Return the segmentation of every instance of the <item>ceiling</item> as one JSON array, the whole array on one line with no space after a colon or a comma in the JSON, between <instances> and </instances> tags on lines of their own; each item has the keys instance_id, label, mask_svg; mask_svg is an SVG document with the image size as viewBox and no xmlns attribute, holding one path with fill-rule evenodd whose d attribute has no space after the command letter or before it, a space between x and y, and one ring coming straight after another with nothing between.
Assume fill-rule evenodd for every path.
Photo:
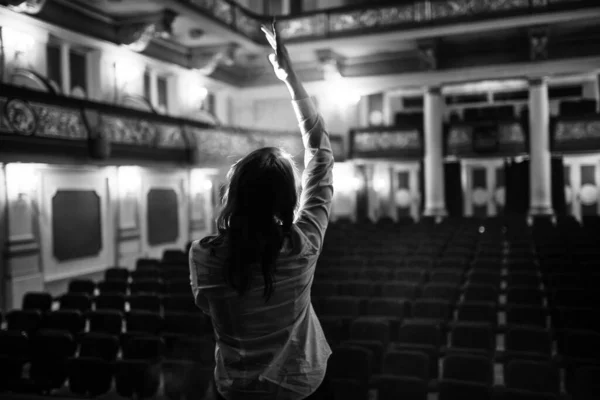
<instances>
[{"instance_id":1,"label":"ceiling","mask_svg":"<svg viewBox=\"0 0 600 400\"><path fill-rule=\"evenodd\" d=\"M165 61L183 64L195 59L188 67L201 69L217 55L226 54L215 69L210 71L214 78L239 86L267 85L273 79L266 57L270 50L266 43L258 43L192 7L189 0L55 0L48 2L39 17L48 21L85 34L90 31L99 32L98 37L118 43L124 43L123 37L116 33L124 27L133 27L133 33L148 23L163 23L165 16L173 12L173 19L163 24L171 34L154 37L144 52L149 55ZM321 54L328 51L339 63L342 75L359 76L411 72L432 67L423 64L422 45L435 47L436 69L447 69L493 63L522 62L529 58L529 30L539 22L528 18L508 27L505 20L490 24L458 23L440 27L424 26L401 30L387 30L366 34L354 34L332 38L289 42L288 46L293 60L307 79L323 79ZM600 35L600 8L575 19L552 23L548 29L550 44L562 44L556 50L574 57L596 48ZM586 38L593 38L586 48L579 46Z\"/></svg>"}]
</instances>

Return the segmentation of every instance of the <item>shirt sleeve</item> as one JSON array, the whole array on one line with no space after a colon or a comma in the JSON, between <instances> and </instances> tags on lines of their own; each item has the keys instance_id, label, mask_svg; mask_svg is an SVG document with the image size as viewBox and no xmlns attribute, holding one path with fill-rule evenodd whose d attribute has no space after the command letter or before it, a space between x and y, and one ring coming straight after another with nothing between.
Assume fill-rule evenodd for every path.
<instances>
[{"instance_id":1,"label":"shirt sleeve","mask_svg":"<svg viewBox=\"0 0 600 400\"><path fill-rule=\"evenodd\" d=\"M210 309L209 305L208 300L201 290L199 284L198 277L198 271L193 256L193 245L189 253L190 282L193 296L195 304L206 314L210 316Z\"/></svg>"},{"instance_id":2,"label":"shirt sleeve","mask_svg":"<svg viewBox=\"0 0 600 400\"><path fill-rule=\"evenodd\" d=\"M322 118L317 112L311 99L309 98L292 102L302 135L303 144L305 149L304 160L305 169L302 175L302 191L300 199L300 206L296 218L296 224L316 249L321 250L326 229L329 221L333 192L333 181L332 172L334 161L329 136L325 129Z\"/></svg>"}]
</instances>

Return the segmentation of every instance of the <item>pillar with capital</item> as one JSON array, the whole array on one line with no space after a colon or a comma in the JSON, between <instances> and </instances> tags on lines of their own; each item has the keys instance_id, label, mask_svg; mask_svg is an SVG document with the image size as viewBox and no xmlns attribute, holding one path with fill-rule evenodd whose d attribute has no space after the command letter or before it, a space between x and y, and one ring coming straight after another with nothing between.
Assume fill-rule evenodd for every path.
<instances>
[{"instance_id":1,"label":"pillar with capital","mask_svg":"<svg viewBox=\"0 0 600 400\"><path fill-rule=\"evenodd\" d=\"M548 85L544 78L530 80L529 107L530 147L530 207L529 214L532 216L549 216L553 215L552 204L550 136L549 130L550 124L549 106Z\"/></svg>"},{"instance_id":2,"label":"pillar with capital","mask_svg":"<svg viewBox=\"0 0 600 400\"><path fill-rule=\"evenodd\" d=\"M424 140L425 156L424 154L425 205L424 216L443 217L447 215L445 200L443 155L443 118L444 100L439 87L427 89L424 98Z\"/></svg>"}]
</instances>

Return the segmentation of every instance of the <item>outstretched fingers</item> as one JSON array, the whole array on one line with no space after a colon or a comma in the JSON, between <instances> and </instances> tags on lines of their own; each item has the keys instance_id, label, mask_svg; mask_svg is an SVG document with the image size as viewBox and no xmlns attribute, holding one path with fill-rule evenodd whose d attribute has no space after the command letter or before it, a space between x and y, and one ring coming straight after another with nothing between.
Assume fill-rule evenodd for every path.
<instances>
[{"instance_id":1,"label":"outstretched fingers","mask_svg":"<svg viewBox=\"0 0 600 400\"><path fill-rule=\"evenodd\" d=\"M270 45L273 49L273 50L277 50L277 41L274 35L263 25L262 27L261 25L261 29L265 35Z\"/></svg>"}]
</instances>

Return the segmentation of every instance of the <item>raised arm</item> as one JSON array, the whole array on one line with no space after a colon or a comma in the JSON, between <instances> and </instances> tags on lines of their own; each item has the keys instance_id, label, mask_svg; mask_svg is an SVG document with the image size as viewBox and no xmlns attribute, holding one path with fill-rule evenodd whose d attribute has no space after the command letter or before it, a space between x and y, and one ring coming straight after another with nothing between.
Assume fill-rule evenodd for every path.
<instances>
[{"instance_id":1,"label":"raised arm","mask_svg":"<svg viewBox=\"0 0 600 400\"><path fill-rule=\"evenodd\" d=\"M302 192L300 200L300 208L297 216L296 223L314 246L320 251L329 219L333 194L333 184L332 171L334 160L329 137L325 129L323 121L293 68L286 49L277 33L275 26L273 26L273 33L263 26L267 39L276 52L268 57L273 66L276 76L286 84L292 99L292 103L299 125L305 150L304 161L305 168L302 177Z\"/></svg>"}]
</instances>

